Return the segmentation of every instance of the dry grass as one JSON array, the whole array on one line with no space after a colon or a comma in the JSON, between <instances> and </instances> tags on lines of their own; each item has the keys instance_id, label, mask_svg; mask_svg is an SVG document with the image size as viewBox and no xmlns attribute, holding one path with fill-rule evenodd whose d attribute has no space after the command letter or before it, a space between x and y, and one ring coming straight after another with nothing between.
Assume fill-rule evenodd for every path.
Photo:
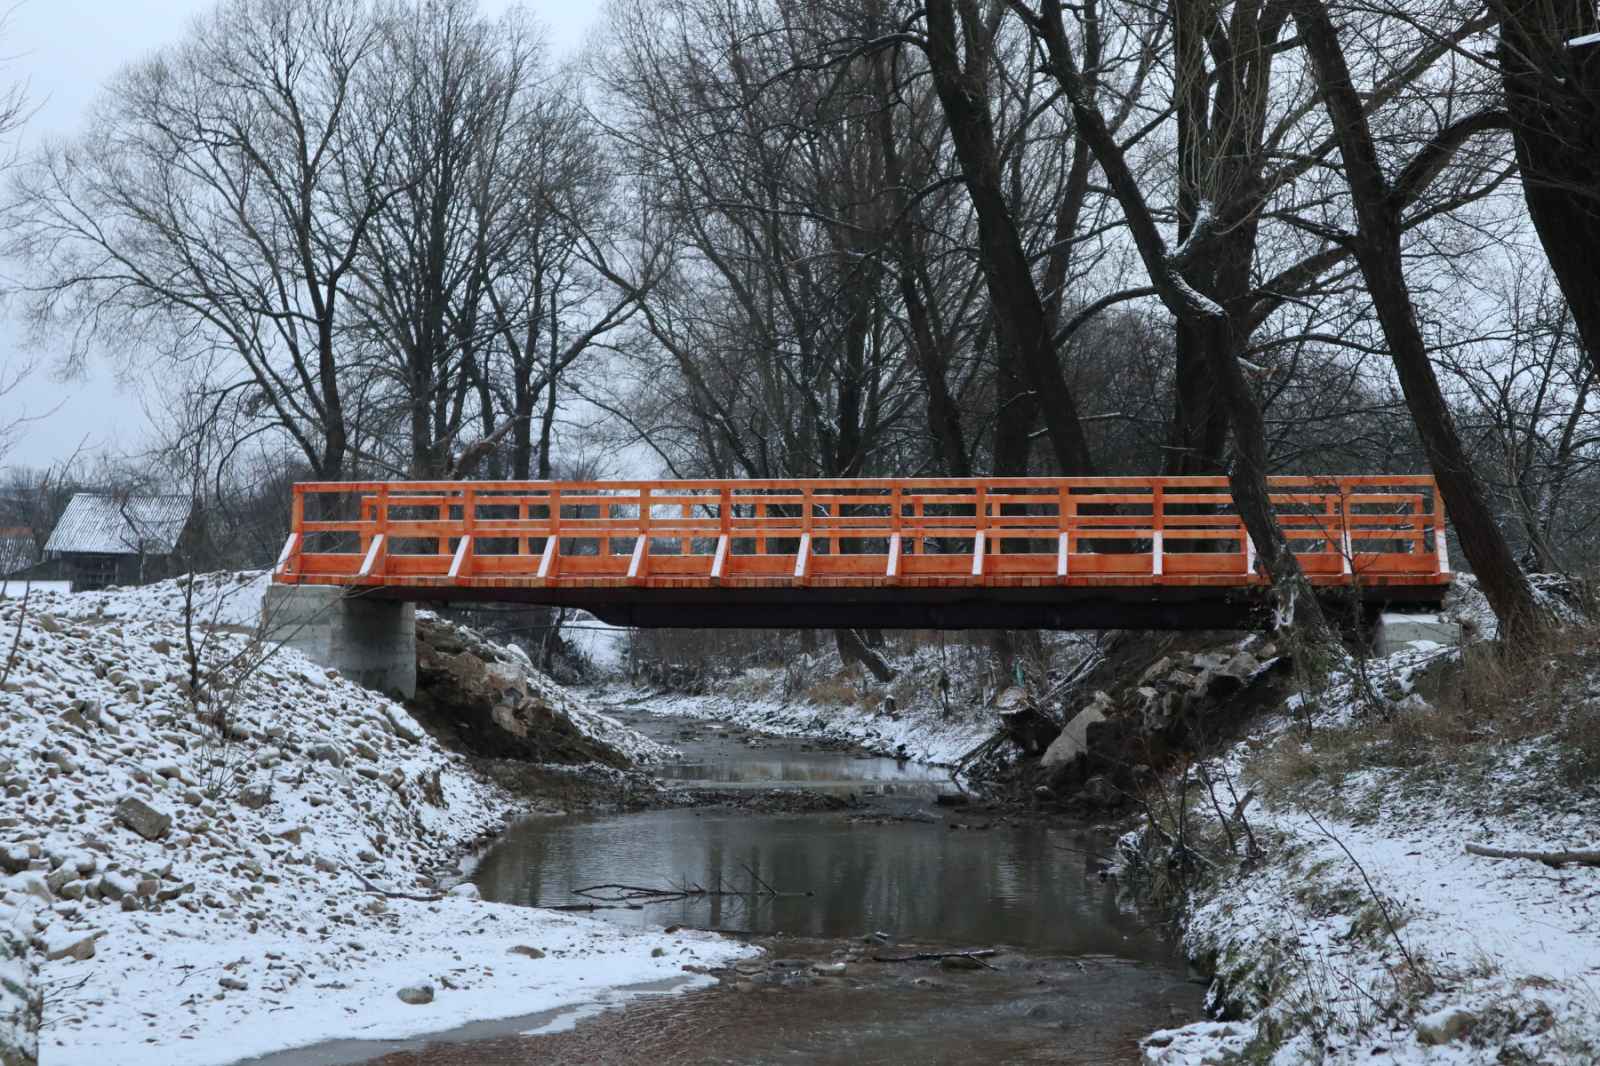
<instances>
[{"instance_id":1,"label":"dry grass","mask_svg":"<svg viewBox=\"0 0 1600 1066\"><path fill-rule=\"evenodd\" d=\"M1351 726L1288 733L1275 739L1250 764L1248 776L1269 790L1293 788L1319 778L1335 787L1346 774L1363 768L1382 767L1461 772L1477 764L1492 764L1496 751L1505 745L1546 738L1554 743L1564 783L1571 785L1600 781L1600 630L1570 627L1551 633L1540 647L1513 654L1490 642L1469 646L1454 669L1442 670L1419 689L1424 701L1411 700L1375 707Z\"/></svg>"},{"instance_id":2,"label":"dry grass","mask_svg":"<svg viewBox=\"0 0 1600 1066\"><path fill-rule=\"evenodd\" d=\"M824 706L843 707L861 702L860 679L860 672L853 667L848 667L836 673L813 682L804 690L804 698L809 702Z\"/></svg>"}]
</instances>

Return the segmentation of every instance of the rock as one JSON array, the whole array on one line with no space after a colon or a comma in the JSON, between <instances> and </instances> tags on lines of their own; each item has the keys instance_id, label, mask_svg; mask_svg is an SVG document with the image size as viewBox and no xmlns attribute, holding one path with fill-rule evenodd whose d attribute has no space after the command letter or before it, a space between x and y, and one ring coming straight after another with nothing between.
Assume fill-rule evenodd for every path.
<instances>
[{"instance_id":1,"label":"rock","mask_svg":"<svg viewBox=\"0 0 1600 1066\"><path fill-rule=\"evenodd\" d=\"M516 945L507 950L509 954L515 954L524 956L531 959L541 959L545 957L545 953L538 948L525 945Z\"/></svg>"},{"instance_id":2,"label":"rock","mask_svg":"<svg viewBox=\"0 0 1600 1066\"><path fill-rule=\"evenodd\" d=\"M1123 797L1106 775L1094 775L1085 782L1083 790L1078 794L1078 798L1094 806L1109 807L1119 804Z\"/></svg>"},{"instance_id":3,"label":"rock","mask_svg":"<svg viewBox=\"0 0 1600 1066\"><path fill-rule=\"evenodd\" d=\"M314 761L325 762L337 768L343 767L345 760L345 755L339 747L331 743L324 742L310 746L306 752L307 756Z\"/></svg>"},{"instance_id":4,"label":"rock","mask_svg":"<svg viewBox=\"0 0 1600 1066\"><path fill-rule=\"evenodd\" d=\"M77 762L65 751L58 749L53 749L45 754L45 760L56 766L64 774L76 774L80 768Z\"/></svg>"},{"instance_id":5,"label":"rock","mask_svg":"<svg viewBox=\"0 0 1600 1066\"><path fill-rule=\"evenodd\" d=\"M123 797L115 807L114 816L117 822L131 829L145 839L153 841L161 838L169 831L173 820L171 815L161 811L135 796L129 795Z\"/></svg>"},{"instance_id":6,"label":"rock","mask_svg":"<svg viewBox=\"0 0 1600 1066\"><path fill-rule=\"evenodd\" d=\"M241 789L238 796L238 801L241 806L253 810L259 810L270 804L272 797L270 784L250 784Z\"/></svg>"},{"instance_id":7,"label":"rock","mask_svg":"<svg viewBox=\"0 0 1600 1066\"><path fill-rule=\"evenodd\" d=\"M1247 679L1260 668L1260 661L1253 655L1245 651L1240 651L1220 667L1218 672L1242 681Z\"/></svg>"},{"instance_id":8,"label":"rock","mask_svg":"<svg viewBox=\"0 0 1600 1066\"><path fill-rule=\"evenodd\" d=\"M8 889L33 897L47 906L54 902L54 895L42 874L36 871L26 870L10 877L6 883Z\"/></svg>"},{"instance_id":9,"label":"rock","mask_svg":"<svg viewBox=\"0 0 1600 1066\"><path fill-rule=\"evenodd\" d=\"M1167 656L1163 656L1146 669L1139 679L1138 684L1142 686L1148 686L1164 678L1171 673L1174 664L1171 658Z\"/></svg>"},{"instance_id":10,"label":"rock","mask_svg":"<svg viewBox=\"0 0 1600 1066\"><path fill-rule=\"evenodd\" d=\"M386 707L384 711L384 720L397 736L412 744L418 743L422 740L423 734L412 719L402 711L393 707Z\"/></svg>"},{"instance_id":11,"label":"rock","mask_svg":"<svg viewBox=\"0 0 1600 1066\"><path fill-rule=\"evenodd\" d=\"M241 979L230 976L224 976L219 978L218 985L224 989L234 991L244 991L248 989L248 983Z\"/></svg>"},{"instance_id":12,"label":"rock","mask_svg":"<svg viewBox=\"0 0 1600 1066\"><path fill-rule=\"evenodd\" d=\"M1110 704L1108 699L1103 700L1104 693L1097 693L1095 698L1069 721L1041 758L1041 768L1050 769L1066 766L1088 751L1087 736L1089 726L1106 720L1105 712Z\"/></svg>"},{"instance_id":13,"label":"rock","mask_svg":"<svg viewBox=\"0 0 1600 1066\"><path fill-rule=\"evenodd\" d=\"M1003 690L994 697L994 706L1002 713L1015 710L1027 704L1027 695L1025 689L1020 686L1012 685Z\"/></svg>"},{"instance_id":14,"label":"rock","mask_svg":"<svg viewBox=\"0 0 1600 1066\"><path fill-rule=\"evenodd\" d=\"M402 1002L411 1005L425 1005L431 1003L434 998L434 988L430 985L404 987L398 990L397 995Z\"/></svg>"},{"instance_id":15,"label":"rock","mask_svg":"<svg viewBox=\"0 0 1600 1066\"><path fill-rule=\"evenodd\" d=\"M126 875L116 871L110 871L98 878L99 894L104 899L119 900L136 892L137 883Z\"/></svg>"},{"instance_id":16,"label":"rock","mask_svg":"<svg viewBox=\"0 0 1600 1066\"><path fill-rule=\"evenodd\" d=\"M82 880L70 880L62 885L55 894L63 900L79 900L84 897L86 889L86 882Z\"/></svg>"},{"instance_id":17,"label":"rock","mask_svg":"<svg viewBox=\"0 0 1600 1066\"><path fill-rule=\"evenodd\" d=\"M157 900L163 902L171 901L185 894L192 893L195 888L194 882L190 881L177 885L159 889L156 894Z\"/></svg>"},{"instance_id":18,"label":"rock","mask_svg":"<svg viewBox=\"0 0 1600 1066\"><path fill-rule=\"evenodd\" d=\"M1426 1045L1441 1045L1455 1041L1470 1032L1479 1020L1475 1014L1461 1007L1448 1007L1417 1019L1415 1029L1419 1043Z\"/></svg>"},{"instance_id":19,"label":"rock","mask_svg":"<svg viewBox=\"0 0 1600 1066\"><path fill-rule=\"evenodd\" d=\"M464 882L455 886L449 890L448 895L453 897L469 899L481 899L478 887L474 884L470 882Z\"/></svg>"},{"instance_id":20,"label":"rock","mask_svg":"<svg viewBox=\"0 0 1600 1066\"><path fill-rule=\"evenodd\" d=\"M45 881L51 892L57 896L61 895L63 887L68 883L76 879L76 871L71 867L63 863L63 865L45 875Z\"/></svg>"},{"instance_id":21,"label":"rock","mask_svg":"<svg viewBox=\"0 0 1600 1066\"><path fill-rule=\"evenodd\" d=\"M272 827L268 832L274 837L285 840L294 845L299 845L303 834L309 831L309 827L302 825L286 824Z\"/></svg>"},{"instance_id":22,"label":"rock","mask_svg":"<svg viewBox=\"0 0 1600 1066\"><path fill-rule=\"evenodd\" d=\"M44 937L41 947L46 961L56 961L70 958L79 961L85 961L95 956L95 941L103 935L103 931L79 932L68 932L64 930L58 933L48 934Z\"/></svg>"}]
</instances>

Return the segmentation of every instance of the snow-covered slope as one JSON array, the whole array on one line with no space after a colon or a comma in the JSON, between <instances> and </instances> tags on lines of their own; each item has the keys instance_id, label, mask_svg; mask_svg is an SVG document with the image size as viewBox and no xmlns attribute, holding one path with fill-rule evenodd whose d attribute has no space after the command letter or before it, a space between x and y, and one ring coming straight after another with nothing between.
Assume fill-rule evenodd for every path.
<instances>
[{"instance_id":1,"label":"snow-covered slope","mask_svg":"<svg viewBox=\"0 0 1600 1066\"><path fill-rule=\"evenodd\" d=\"M1243 864L1205 844L1227 873L1208 879L1188 906L1185 941L1192 956L1213 960L1218 976L1211 1004L1243 1018L1156 1033L1144 1045L1151 1066L1198 1066L1239 1061L1287 1066L1381 1062L1410 1066L1514 1063L1586 1066L1600 1059L1600 868L1487 857L1468 853L1467 843L1536 851L1600 846L1600 781L1575 779L1568 769L1576 753L1561 737L1559 722L1600 703L1600 652L1549 658L1497 719L1462 719L1468 734L1452 744L1441 738L1436 709L1415 688L1420 677L1460 658L1456 650L1422 644L1365 666L1382 705L1376 709L1349 672L1337 675L1314 709L1298 705L1295 715L1266 721L1210 767L1213 779L1229 778L1260 801L1246 815L1264 855ZM1193 826L1212 826L1211 807L1196 808ZM1537 696L1550 698L1547 708L1518 705Z\"/></svg>"},{"instance_id":2,"label":"snow-covered slope","mask_svg":"<svg viewBox=\"0 0 1600 1066\"><path fill-rule=\"evenodd\" d=\"M682 975L682 964L720 962L746 949L703 934L627 934L600 922L444 894L461 855L515 812L515 801L426 736L402 706L339 678L297 654L225 628L205 634L199 694L192 695L172 582L168 587L39 599L18 631L19 603L0 604L0 662L18 632L16 660L0 697L0 910L31 900L47 995L41 1063L200 1066L335 1037L393 1037L586 1001L609 987ZM257 581L212 577L206 582L246 604ZM414 1006L398 998L401 987L431 985L432 1002ZM240 625L250 612L222 605L215 617Z\"/></svg>"},{"instance_id":3,"label":"snow-covered slope","mask_svg":"<svg viewBox=\"0 0 1600 1066\"><path fill-rule=\"evenodd\" d=\"M935 765L953 765L992 735L997 725L992 714L965 712L947 719L935 707L918 707L906 712L872 711L853 704L825 705L802 700L788 701L764 695L742 695L734 693L703 695L653 693L643 690L616 688L604 692L608 702L644 702L651 713L730 722L749 729L781 736L799 736L851 743L880 754L902 756ZM750 669L741 680L740 692L766 681L780 681L781 670Z\"/></svg>"}]
</instances>

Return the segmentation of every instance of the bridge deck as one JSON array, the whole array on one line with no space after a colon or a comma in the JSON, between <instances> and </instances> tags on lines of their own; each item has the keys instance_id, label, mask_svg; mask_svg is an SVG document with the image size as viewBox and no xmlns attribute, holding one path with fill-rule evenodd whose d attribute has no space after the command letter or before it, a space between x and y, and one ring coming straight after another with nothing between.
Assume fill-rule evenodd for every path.
<instances>
[{"instance_id":1,"label":"bridge deck","mask_svg":"<svg viewBox=\"0 0 1600 1066\"><path fill-rule=\"evenodd\" d=\"M1101 628L1115 626L1211 627L1241 621L1264 602L1265 578L1222 478L990 478L719 481L305 483L295 486L292 530L274 574L276 582L351 586L372 595L421 600L497 600L583 607L609 620L638 625L732 626L815 625ZM1317 587L1374 602L1436 603L1450 582L1442 509L1432 478L1413 476L1271 478L1274 508L1302 567Z\"/></svg>"}]
</instances>

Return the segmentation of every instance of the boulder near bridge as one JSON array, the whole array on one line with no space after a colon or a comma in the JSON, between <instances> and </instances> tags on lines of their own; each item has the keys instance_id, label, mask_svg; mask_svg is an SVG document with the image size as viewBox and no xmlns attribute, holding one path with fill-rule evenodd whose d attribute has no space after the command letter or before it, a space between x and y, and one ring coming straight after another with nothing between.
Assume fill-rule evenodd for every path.
<instances>
[{"instance_id":1,"label":"boulder near bridge","mask_svg":"<svg viewBox=\"0 0 1600 1066\"><path fill-rule=\"evenodd\" d=\"M640 627L1119 628L1250 628L1261 624L1268 584L1223 477L1034 478L769 480L343 482L295 485L291 531L273 575L275 584L345 590L365 601L496 601L581 608L610 623ZM1367 605L1438 605L1450 581L1443 507L1431 476L1381 476L1269 478L1273 509L1302 567L1320 593Z\"/></svg>"}]
</instances>

